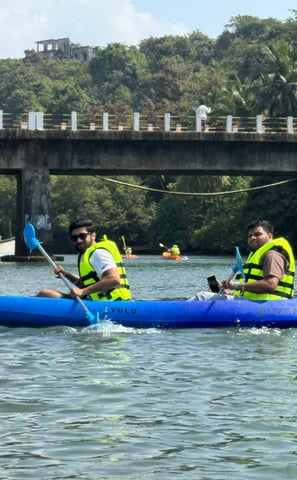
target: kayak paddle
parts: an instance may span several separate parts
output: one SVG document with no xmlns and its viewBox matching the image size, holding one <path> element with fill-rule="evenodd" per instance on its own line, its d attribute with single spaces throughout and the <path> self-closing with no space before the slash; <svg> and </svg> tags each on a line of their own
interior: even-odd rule
<svg viewBox="0 0 297 480">
<path fill-rule="evenodd" d="M 235 247 L 236 251 L 236 258 L 235 263 L 232 268 L 232 273 L 229 279 L 229 281 L 233 278 L 235 274 L 240 273 L 241 273 L 244 278 L 243 263 L 242 258 L 239 249 L 239 247 Z"/>
<path fill-rule="evenodd" d="M 230 275 L 226 281 L 226 284 L 228 284 L 233 278 L 237 273 L 241 273 L 244 278 L 243 263 L 242 258 L 239 249 L 239 247 L 235 247 L 236 251 L 236 256 L 235 263 L 232 268 L 231 274 Z M 220 291 L 221 294 L 224 289 L 224 287 L 222 287 Z"/>
<path fill-rule="evenodd" d="M 159 243 L 159 245 L 160 247 L 165 249 L 170 250 L 170 248 L 166 246 L 162 243 Z"/>
<path fill-rule="evenodd" d="M 123 234 L 121 237 L 123 244 L 125 255 L 127 255 L 127 248 L 125 240 L 125 236 Z"/>
<path fill-rule="evenodd" d="M 27 223 L 24 228 L 23 232 L 26 245 L 30 251 L 31 251 L 37 248 L 53 267 L 56 268 L 57 265 L 55 263 L 41 245 L 35 234 L 35 229 L 33 225 L 29 223 Z M 90 312 L 79 296 L 75 296 L 76 299 L 79 303 L 85 312 L 87 318 L 91 324 L 95 323 L 95 319 L 94 315 Z M 59 275 L 69 289 L 72 290 L 74 285 L 61 273 Z"/>
</svg>

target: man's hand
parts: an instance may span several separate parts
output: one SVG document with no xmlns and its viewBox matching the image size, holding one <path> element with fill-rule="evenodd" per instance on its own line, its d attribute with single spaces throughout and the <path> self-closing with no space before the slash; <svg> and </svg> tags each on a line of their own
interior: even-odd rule
<svg viewBox="0 0 297 480">
<path fill-rule="evenodd" d="M 65 271 L 64 267 L 60 266 L 62 265 L 58 265 L 54 268 L 54 272 L 57 278 L 60 278 L 60 274 L 61 274 L 65 276 Z"/>
<path fill-rule="evenodd" d="M 73 287 L 70 292 L 71 298 L 82 297 L 84 296 L 84 293 L 82 289 L 75 287 Z"/>
</svg>

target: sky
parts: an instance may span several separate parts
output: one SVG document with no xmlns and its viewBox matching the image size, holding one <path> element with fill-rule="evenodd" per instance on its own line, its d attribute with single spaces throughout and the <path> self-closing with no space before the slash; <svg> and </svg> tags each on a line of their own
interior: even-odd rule
<svg viewBox="0 0 297 480">
<path fill-rule="evenodd" d="M 293 16 L 292 9 L 296 9 L 296 0 L 250 0 L 245 2 L 237 0 L 175 0 L 15 0 L 0 0 L 0 58 L 23 58 L 25 49 L 37 49 L 36 41 L 69 37 L 72 42 L 84 45 L 105 47 L 108 43 L 118 42 L 128 45 L 137 45 L 141 40 L 151 37 L 160 37 L 166 35 L 185 35 L 197 30 L 212 38 L 219 36 L 232 18 L 238 15 L 250 15 L 264 19 L 271 17 L 280 20 L 285 20 Z"/>
</svg>

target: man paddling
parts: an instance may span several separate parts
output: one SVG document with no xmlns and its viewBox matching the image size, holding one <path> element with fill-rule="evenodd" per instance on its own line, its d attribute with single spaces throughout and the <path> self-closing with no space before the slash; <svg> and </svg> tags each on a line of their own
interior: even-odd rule
<svg viewBox="0 0 297 480">
<path fill-rule="evenodd" d="M 199 292 L 189 300 L 229 300 L 241 298 L 255 300 L 274 300 L 289 299 L 293 297 L 294 293 L 295 259 L 291 246 L 287 240 L 283 237 L 273 238 L 274 230 L 270 222 L 266 220 L 254 220 L 248 224 L 247 228 L 248 240 L 248 244 L 251 250 L 243 269 L 244 276 L 234 282 L 233 280 L 222 282 L 223 293 Z"/>
<path fill-rule="evenodd" d="M 60 265 L 55 267 L 54 271 L 57 276 L 61 274 L 74 284 L 70 294 L 66 294 L 55 290 L 47 289 L 42 290 L 36 295 L 42 297 L 65 298 L 74 298 L 76 297 L 89 298 L 93 300 L 126 300 L 131 299 L 131 295 L 127 277 L 120 253 L 115 243 L 107 239 L 105 235 L 100 241 L 96 242 L 96 226 L 92 220 L 88 219 L 84 219 L 73 222 L 69 227 L 69 235 L 79 254 L 78 261 L 79 275 L 68 272 Z"/>
</svg>

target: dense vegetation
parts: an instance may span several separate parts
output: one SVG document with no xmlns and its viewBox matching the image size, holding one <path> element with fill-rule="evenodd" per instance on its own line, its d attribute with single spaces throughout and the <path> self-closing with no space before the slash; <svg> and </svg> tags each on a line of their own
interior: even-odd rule
<svg viewBox="0 0 297 480">
<path fill-rule="evenodd" d="M 254 116 L 261 113 L 270 117 L 297 116 L 297 10 L 292 10 L 292 16 L 285 23 L 272 18 L 264 19 L 248 16 L 233 17 L 220 36 L 214 40 L 197 31 L 184 36 L 169 36 L 145 39 L 137 46 L 127 46 L 117 43 L 96 49 L 96 55 L 89 63 L 70 60 L 57 61 L 46 59 L 33 50 L 27 50 L 23 59 L 0 59 L 0 105 L 4 112 L 17 113 L 37 111 L 59 114 L 75 111 L 92 115 L 104 112 L 126 114 L 138 111 L 148 115 L 169 113 L 186 118 L 202 100 L 211 107 L 214 115 Z M 277 232 L 286 235 L 297 248 L 297 228 L 294 221 L 294 213 L 297 205 L 296 182 L 283 183 L 272 188 L 259 188 L 285 178 L 209 177 L 120 177 L 126 182 L 161 190 L 194 193 L 190 195 L 164 194 L 107 182 L 95 177 L 71 177 L 53 176 L 51 180 L 52 220 L 57 248 L 64 251 L 68 222 L 78 216 L 90 215 L 112 236 L 117 239 L 124 233 L 129 244 L 148 245 L 150 249 L 157 249 L 159 241 L 165 244 L 178 243 L 184 251 L 198 251 L 202 253 L 230 253 L 235 245 L 245 245 L 244 226 L 250 218 L 261 215 L 270 219 L 275 225 Z M 2 175 L 0 179 L 0 232 L 4 238 L 14 233 L 15 217 L 15 195 L 16 183 L 14 178 Z M 240 192 L 217 196 L 220 191 L 226 192 L 235 190 Z M 198 196 L 198 192 L 210 192 L 210 196 Z M 250 186 L 258 189 L 247 191 Z"/>
</svg>

